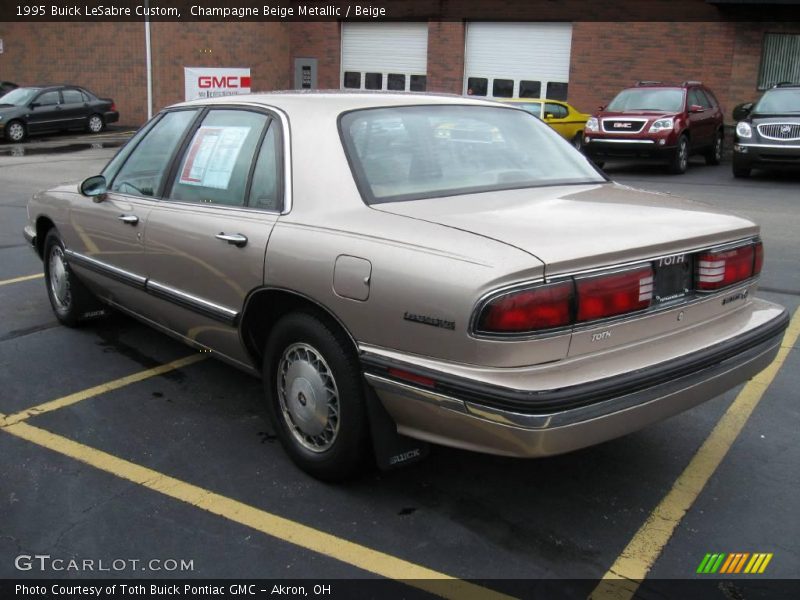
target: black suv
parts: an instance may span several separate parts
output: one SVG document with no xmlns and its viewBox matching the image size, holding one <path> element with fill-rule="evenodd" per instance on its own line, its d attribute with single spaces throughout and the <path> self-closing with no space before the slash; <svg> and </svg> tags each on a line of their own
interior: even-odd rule
<svg viewBox="0 0 800 600">
<path fill-rule="evenodd" d="M 781 83 L 768 90 L 755 105 L 751 103 L 740 104 L 733 110 L 733 118 L 737 121 L 733 159 L 733 173 L 735 177 L 748 177 L 753 168 L 789 167 L 800 168 L 800 83 Z"/>
</svg>

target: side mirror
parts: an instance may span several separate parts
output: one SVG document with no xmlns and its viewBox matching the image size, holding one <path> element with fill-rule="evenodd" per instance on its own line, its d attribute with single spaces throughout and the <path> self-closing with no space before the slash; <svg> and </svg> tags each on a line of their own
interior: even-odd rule
<svg viewBox="0 0 800 600">
<path fill-rule="evenodd" d="M 689 108 L 689 113 L 701 113 L 705 111 L 705 108 L 699 105 L 691 105 Z"/>
<path fill-rule="evenodd" d="M 80 185 L 80 192 L 85 196 L 92 197 L 95 202 L 99 202 L 103 200 L 107 190 L 107 181 L 103 175 L 97 175 L 85 179 Z"/>
<path fill-rule="evenodd" d="M 750 113 L 754 105 L 752 102 L 738 104 L 733 110 L 732 116 L 735 121 L 739 121 L 745 119 Z"/>
</svg>

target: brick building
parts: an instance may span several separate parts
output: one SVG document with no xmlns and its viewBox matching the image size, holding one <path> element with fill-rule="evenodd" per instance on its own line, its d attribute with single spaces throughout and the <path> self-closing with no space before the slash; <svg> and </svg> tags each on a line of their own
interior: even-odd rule
<svg viewBox="0 0 800 600">
<path fill-rule="evenodd" d="M 401 16 L 395 10 L 392 21 L 369 20 L 356 22 L 331 18 L 314 21 L 157 21 L 149 23 L 153 111 L 184 99 L 184 67 L 249 67 L 254 91 L 289 89 L 301 86 L 297 69 L 304 64 L 313 69 L 313 87 L 324 89 L 345 87 L 418 90 L 492 96 L 522 95 L 563 97 L 587 113 L 608 102 L 620 88 L 640 79 L 668 81 L 702 80 L 715 91 L 730 117 L 730 109 L 737 103 L 754 99 L 769 82 L 769 76 L 800 81 L 800 2 L 781 0 L 759 4 L 728 1 L 684 0 L 646 2 L 650 19 L 616 4 L 613 11 L 593 13 L 578 1 L 507 3 L 488 3 L 403 2 Z M 115 99 L 123 124 L 140 125 L 148 116 L 145 24 L 140 20 L 121 22 L 0 22 L 3 51 L 0 55 L 0 79 L 27 85 L 41 83 L 75 83 Z"/>
</svg>

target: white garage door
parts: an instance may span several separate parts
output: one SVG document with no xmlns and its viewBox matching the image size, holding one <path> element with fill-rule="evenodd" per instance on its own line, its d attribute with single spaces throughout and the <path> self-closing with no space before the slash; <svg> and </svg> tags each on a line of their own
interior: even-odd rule
<svg viewBox="0 0 800 600">
<path fill-rule="evenodd" d="M 342 56 L 341 87 L 348 89 L 362 89 L 412 91 L 425 91 L 426 87 L 428 32 L 427 23 L 342 23 Z"/>
<path fill-rule="evenodd" d="M 527 97 L 566 100 L 569 74 L 572 31 L 572 23 L 510 23 L 476 22 L 467 24 L 464 94 L 493 97 Z"/>
</svg>

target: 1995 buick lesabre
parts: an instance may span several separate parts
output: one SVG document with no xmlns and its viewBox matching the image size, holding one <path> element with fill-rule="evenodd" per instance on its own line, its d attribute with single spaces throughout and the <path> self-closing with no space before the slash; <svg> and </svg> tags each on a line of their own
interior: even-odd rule
<svg viewBox="0 0 800 600">
<path fill-rule="evenodd" d="M 565 141 L 526 111 L 486 101 L 433 95 L 334 93 L 278 93 L 189 102 L 165 109 L 138 132 L 97 177 L 37 194 L 29 203 L 25 235 L 43 259 L 47 291 L 57 318 L 72 326 L 107 304 L 263 378 L 268 408 L 284 448 L 302 469 L 325 480 L 352 476 L 375 456 L 388 466 L 422 454 L 426 442 L 509 456 L 532 457 L 563 453 L 626 434 L 715 397 L 759 372 L 774 358 L 789 317 L 783 308 L 753 297 L 764 258 L 758 227 L 752 222 L 668 197 L 626 188 L 611 182 Z"/>
</svg>

